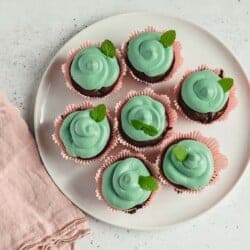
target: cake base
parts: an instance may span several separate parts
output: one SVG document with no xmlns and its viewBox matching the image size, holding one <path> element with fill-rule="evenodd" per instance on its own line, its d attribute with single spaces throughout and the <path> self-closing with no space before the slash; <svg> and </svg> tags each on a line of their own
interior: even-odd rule
<svg viewBox="0 0 250 250">
<path fill-rule="evenodd" d="M 173 59 L 173 61 L 170 68 L 169 68 L 167 72 L 161 75 L 153 77 L 148 76 L 144 73 L 136 70 L 129 61 L 127 57 L 126 58 L 125 60 L 128 66 L 132 71 L 135 76 L 142 80 L 147 81 L 145 82 L 156 83 L 162 81 L 171 71 L 173 69 L 174 63 L 175 62 Z"/>
<path fill-rule="evenodd" d="M 167 132 L 167 131 L 171 129 L 172 128 L 166 128 L 160 136 L 160 137 L 157 138 L 149 141 L 136 141 L 127 136 L 123 131 L 121 127 L 121 126 L 120 124 L 118 128 L 120 133 L 125 140 L 131 144 L 136 146 L 138 147 L 142 147 L 153 146 L 157 144 L 157 143 L 161 141 Z"/>
<path fill-rule="evenodd" d="M 102 87 L 101 89 L 95 90 L 88 90 L 81 88 L 72 78 L 72 85 L 75 89 L 76 90 L 82 94 L 83 95 L 93 97 L 102 97 L 106 95 L 112 91 L 116 83 L 115 82 L 112 86 L 106 87 Z"/>
<path fill-rule="evenodd" d="M 197 121 L 198 121 L 205 124 L 211 123 L 213 121 L 217 119 L 223 114 L 227 107 L 228 103 L 228 100 L 227 102 L 221 110 L 217 112 L 215 112 L 201 113 L 193 110 L 186 105 L 181 96 L 181 93 L 178 98 L 178 103 L 182 109 L 185 114 L 191 119 Z"/>
</svg>

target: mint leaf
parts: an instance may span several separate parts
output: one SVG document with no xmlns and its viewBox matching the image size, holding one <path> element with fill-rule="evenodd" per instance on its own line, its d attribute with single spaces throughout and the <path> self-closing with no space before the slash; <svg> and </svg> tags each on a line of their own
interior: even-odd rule
<svg viewBox="0 0 250 250">
<path fill-rule="evenodd" d="M 156 136 L 158 134 L 158 130 L 153 126 L 145 124 L 144 123 L 144 127 L 141 129 L 145 132 L 144 133 L 150 136 Z"/>
<path fill-rule="evenodd" d="M 131 123 L 133 127 L 137 130 L 141 130 L 146 134 L 150 136 L 156 136 L 158 134 L 158 130 L 154 126 L 146 124 L 139 120 L 135 119 L 134 119 L 130 121 L 132 122 Z"/>
<path fill-rule="evenodd" d="M 131 123 L 133 127 L 137 130 L 141 130 L 143 126 L 143 123 L 139 120 L 133 119 L 135 120 L 131 120 Z"/>
<path fill-rule="evenodd" d="M 177 159 L 178 160 L 182 162 L 187 158 L 188 154 L 187 149 L 182 145 L 176 145 L 175 147 L 174 145 L 173 152 L 174 154 Z"/>
<path fill-rule="evenodd" d="M 113 58 L 116 54 L 116 50 L 114 44 L 109 40 L 104 40 L 102 43 L 100 48 L 102 52 L 103 53 L 107 56 Z"/>
<path fill-rule="evenodd" d="M 230 90 L 234 83 L 234 80 L 231 78 L 223 78 L 219 80 L 218 81 L 218 82 L 221 86 L 224 92 L 226 92 Z"/>
<path fill-rule="evenodd" d="M 90 117 L 97 122 L 101 122 L 106 116 L 106 106 L 103 104 L 99 104 L 101 105 L 98 105 L 90 111 Z"/>
<path fill-rule="evenodd" d="M 141 188 L 148 191 L 153 191 L 157 190 L 159 186 L 157 180 L 152 176 L 139 176 L 139 180 L 138 182 Z"/>
<path fill-rule="evenodd" d="M 176 38 L 176 34 L 175 30 L 169 30 L 165 32 L 161 35 L 160 40 L 161 44 L 162 43 L 165 48 L 171 46 L 174 42 Z"/>
</svg>

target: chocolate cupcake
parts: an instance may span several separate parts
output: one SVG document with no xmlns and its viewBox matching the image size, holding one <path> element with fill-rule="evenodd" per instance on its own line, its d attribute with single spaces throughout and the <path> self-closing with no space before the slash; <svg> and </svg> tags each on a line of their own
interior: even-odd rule
<svg viewBox="0 0 250 250">
<path fill-rule="evenodd" d="M 218 145 L 215 139 L 207 138 L 203 136 L 198 132 L 193 132 L 193 133 L 177 135 L 168 142 L 165 143 L 161 149 L 160 155 L 157 160 L 157 166 L 159 170 L 159 176 L 162 182 L 171 186 L 179 192 L 196 192 L 201 190 L 206 186 L 216 181 L 219 171 L 227 165 L 227 158 L 219 152 Z"/>
<path fill-rule="evenodd" d="M 90 102 L 85 102 L 80 105 L 69 105 L 64 113 L 56 118 L 55 123 L 55 130 L 53 136 L 55 143 L 60 147 L 63 158 L 73 160 L 77 163 L 89 163 L 94 160 L 102 159 L 115 147 L 116 143 L 114 131 L 116 126 L 114 122 L 113 125 L 107 113 L 106 115 L 106 107 L 102 104 L 95 107 Z"/>
<path fill-rule="evenodd" d="M 177 117 L 176 112 L 171 108 L 169 100 L 167 96 L 163 95 L 158 95 L 151 89 L 148 88 L 140 92 L 130 91 L 124 102 L 119 102 L 116 106 L 116 117 L 118 125 L 118 141 L 122 144 L 131 148 L 137 151 L 145 150 L 151 147 L 159 147 L 162 140 L 171 134 L 170 132 L 173 127 Z"/>
<path fill-rule="evenodd" d="M 234 93 L 233 82 L 233 78 L 224 78 L 224 70 L 211 70 L 206 67 L 201 67 L 197 70 L 186 73 L 179 85 L 176 88 L 176 106 L 179 106 L 181 110 L 189 119 L 200 122 L 205 124 L 210 123 L 221 118 L 225 117 L 236 105 L 236 98 Z"/>
<path fill-rule="evenodd" d="M 180 55 L 180 49 L 181 47 L 179 42 L 175 42 L 176 34 L 175 30 L 169 30 L 165 32 L 159 32 L 155 29 L 149 26 L 144 32 L 136 31 L 132 34 L 127 42 L 123 46 L 123 53 L 127 64 L 130 70 L 131 75 L 137 80 L 147 83 L 157 83 L 170 78 L 180 65 L 182 63 L 182 59 Z"/>
<path fill-rule="evenodd" d="M 116 156 L 112 156 L 107 159 L 102 167 L 98 171 L 96 175 L 97 189 L 96 191 L 98 199 L 105 201 L 109 208 L 114 211 L 117 210 L 132 214 L 136 212 L 137 210 L 147 206 L 151 202 L 154 195 L 159 186 L 157 180 L 153 176 L 153 170 L 150 164 L 143 155 L 134 153 L 127 150 L 123 150 Z"/>
<path fill-rule="evenodd" d="M 62 65 L 62 70 L 65 77 L 67 86 L 71 89 L 82 95 L 92 97 L 102 97 L 108 94 L 112 91 L 116 91 L 120 89 L 122 82 L 121 82 L 123 77 L 126 73 L 126 66 L 122 58 L 119 50 L 116 50 L 112 42 L 108 40 L 104 40 L 100 46 L 91 45 L 88 41 L 83 44 L 79 49 L 72 51 L 67 59 L 65 64 Z"/>
</svg>

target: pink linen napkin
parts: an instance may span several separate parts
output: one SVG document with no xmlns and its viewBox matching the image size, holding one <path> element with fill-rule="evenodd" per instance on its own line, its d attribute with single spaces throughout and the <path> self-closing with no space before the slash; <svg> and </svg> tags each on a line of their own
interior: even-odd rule
<svg viewBox="0 0 250 250">
<path fill-rule="evenodd" d="M 34 140 L 26 124 L 19 114 L 18 110 L 7 101 L 0 92 L 0 250 L 31 249 L 35 249 L 40 250 L 51 249 L 73 249 L 73 242 L 77 239 L 89 233 L 89 229 L 85 215 L 70 202 L 57 188 L 48 175 L 41 162 L 39 156 Z"/>
</svg>

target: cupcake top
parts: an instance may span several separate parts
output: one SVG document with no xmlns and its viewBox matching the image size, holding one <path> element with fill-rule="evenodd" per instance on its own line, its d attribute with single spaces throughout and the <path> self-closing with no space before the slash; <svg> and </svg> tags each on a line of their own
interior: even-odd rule
<svg viewBox="0 0 250 250">
<path fill-rule="evenodd" d="M 214 162 L 212 154 L 210 150 L 206 145 L 194 140 L 185 139 L 180 141 L 177 143 L 170 146 L 165 153 L 163 159 L 162 165 L 162 169 L 163 173 L 168 180 L 175 184 L 180 185 L 186 188 L 196 190 L 201 188 L 207 185 L 211 179 L 213 175 L 214 169 Z"/>
<path fill-rule="evenodd" d="M 109 40 L 105 40 L 102 44 L 100 48 L 98 47 L 91 47 L 85 48 L 79 51 L 74 58 L 71 65 L 70 72 L 71 76 L 75 83 L 79 85 L 82 88 L 88 90 L 98 90 L 104 87 L 108 87 L 113 85 L 119 77 L 120 69 L 117 59 L 115 55 L 115 48 Z"/>
<path fill-rule="evenodd" d="M 66 116 L 61 126 L 60 131 L 60 138 L 62 141 L 67 152 L 70 156 L 83 158 L 86 159 L 91 158 L 96 156 L 102 152 L 106 146 L 109 140 L 110 136 L 110 125 L 108 120 L 106 116 L 101 119 L 96 119 L 99 117 L 95 116 L 95 111 L 99 109 L 104 110 L 103 106 L 99 104 L 96 108 L 76 111 Z"/>
<path fill-rule="evenodd" d="M 148 76 L 153 77 L 157 76 L 162 75 L 168 71 L 171 67 L 174 60 L 174 52 L 172 44 L 173 44 L 175 37 L 175 31 L 169 31 L 162 34 L 155 32 L 145 32 L 140 34 L 134 38 L 129 41 L 127 49 L 127 57 L 129 61 L 132 65 L 137 71 L 142 72 Z M 169 38 L 163 38 L 167 36 Z"/>
<path fill-rule="evenodd" d="M 220 111 L 226 104 L 229 96 L 229 90 L 232 86 L 232 82 L 227 84 L 224 83 L 229 80 L 229 83 L 231 78 L 222 78 L 210 70 L 201 70 L 191 74 L 183 82 L 181 90 L 181 96 L 186 105 L 193 110 L 201 113 L 216 112 Z M 226 84 L 228 86 L 225 88 Z"/>
<path fill-rule="evenodd" d="M 153 140 L 161 136 L 165 130 L 168 124 L 167 125 L 166 113 L 163 104 L 155 100 L 148 96 L 143 95 L 141 96 L 136 96 L 131 98 L 123 107 L 121 113 L 121 127 L 123 132 L 130 138 L 136 141 L 148 141 Z"/>
<path fill-rule="evenodd" d="M 143 161 L 137 158 L 133 157 L 129 157 L 124 159 L 116 161 L 107 168 L 104 171 L 102 178 L 102 192 L 103 196 L 108 203 L 113 207 L 122 210 L 126 210 L 134 207 L 143 203 L 148 200 L 152 192 L 146 188 L 143 184 L 147 178 L 151 178 L 150 173 Z M 154 189 L 158 187 L 157 185 Z"/>
</svg>

